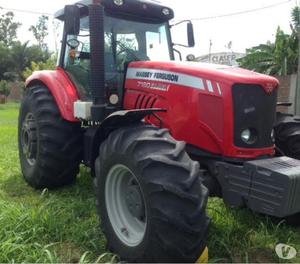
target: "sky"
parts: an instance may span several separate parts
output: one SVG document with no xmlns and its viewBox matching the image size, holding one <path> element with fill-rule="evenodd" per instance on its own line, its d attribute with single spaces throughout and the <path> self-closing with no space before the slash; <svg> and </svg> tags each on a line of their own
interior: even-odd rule
<svg viewBox="0 0 300 264">
<path fill-rule="evenodd" d="M 189 54 L 193 54 L 197 57 L 209 53 L 211 42 L 211 53 L 229 51 L 227 47 L 228 43 L 232 42 L 232 51 L 244 53 L 246 49 L 268 41 L 274 41 L 277 27 L 280 26 L 285 32 L 290 33 L 290 14 L 293 7 L 298 4 L 296 0 L 225 0 L 161 0 L 159 1 L 174 9 L 175 15 L 175 20 L 178 21 L 186 19 L 196 19 L 201 18 L 201 20 L 193 20 L 195 35 L 196 46 L 193 48 L 180 48 L 184 55 Z M 23 9 L 38 12 L 43 12 L 52 14 L 66 4 L 74 3 L 74 0 L 53 0 L 49 1 L 33 0 L 19 1 L 21 0 L 0 0 L 0 7 L 11 9 Z M 19 31 L 19 38 L 23 41 L 29 40 L 34 43 L 32 33 L 28 31 L 29 27 L 37 22 L 39 15 L 35 14 L 30 14 L 14 11 L 16 20 L 23 24 Z M 172 28 L 173 43 L 186 43 L 186 29 L 183 25 Z M 59 37 L 55 34 L 52 25 L 53 21 L 51 17 L 50 21 L 49 34 L 47 42 L 51 49 L 55 48 L 54 42 L 59 43 Z M 218 17 L 221 15 L 263 8 L 275 4 L 280 4 L 276 6 L 234 16 Z M 0 15 L 8 11 L 5 9 L 0 9 Z M 217 18 L 203 19 L 208 17 L 215 17 Z"/>
</svg>

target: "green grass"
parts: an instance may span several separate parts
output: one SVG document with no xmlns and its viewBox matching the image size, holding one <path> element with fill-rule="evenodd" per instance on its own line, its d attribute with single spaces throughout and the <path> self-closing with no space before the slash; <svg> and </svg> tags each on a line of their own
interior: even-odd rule
<svg viewBox="0 0 300 264">
<path fill-rule="evenodd" d="M 106 242 L 104 236 L 99 227 L 99 222 L 95 207 L 95 198 L 93 193 L 92 182 L 88 169 L 82 167 L 76 183 L 72 186 L 54 191 L 45 190 L 41 191 L 34 190 L 25 183 L 21 175 L 18 158 L 17 135 L 17 128 L 18 104 L 0 105 L 0 222 L 1 226 L 0 233 L 0 262 L 39 262 L 43 263 L 82 262 L 103 262 L 112 260 L 113 256 L 105 251 Z M 296 248 L 299 254 L 292 262 L 300 262 L 300 228 L 294 228 L 287 225 L 283 222 L 275 222 L 267 217 L 257 215 L 246 209 L 240 210 L 228 209 L 220 199 L 210 199 L 208 207 L 208 213 L 213 218 L 209 236 L 209 253 L 211 262 L 280 262 L 273 248 L 279 243 L 286 243 Z"/>
<path fill-rule="evenodd" d="M 18 159 L 17 130 L 18 104 L 0 105 L 0 222 L 1 226 L 0 233 L 0 263 L 7 262 L 45 262 L 49 263 L 64 262 L 83 262 L 108 261 L 112 257 L 108 254 L 104 255 L 106 242 L 104 236 L 99 228 L 99 222 L 95 207 L 95 198 L 93 194 L 92 180 L 87 169 L 82 168 L 75 185 L 55 191 L 48 192 L 48 190 L 38 191 L 34 190 L 27 185 L 22 178 Z"/>
</svg>

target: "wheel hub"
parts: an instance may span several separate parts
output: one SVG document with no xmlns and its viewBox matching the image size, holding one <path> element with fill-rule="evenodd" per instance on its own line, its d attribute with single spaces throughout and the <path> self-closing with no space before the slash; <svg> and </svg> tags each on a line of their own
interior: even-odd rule
<svg viewBox="0 0 300 264">
<path fill-rule="evenodd" d="M 144 200 L 140 186 L 134 173 L 127 167 L 118 163 L 117 165 L 113 166 L 108 173 L 105 185 L 105 200 L 107 213 L 112 227 L 118 238 L 126 245 L 131 247 L 136 246 L 141 243 L 146 232 L 147 218 Z"/>
<path fill-rule="evenodd" d="M 30 165 L 34 165 L 35 161 L 36 161 L 37 147 L 37 140 L 36 123 L 34 117 L 32 113 L 28 113 L 25 118 L 22 125 L 21 136 L 21 144 L 23 153 L 25 156 L 27 160 Z"/>
<path fill-rule="evenodd" d="M 138 185 L 137 185 L 133 183 L 133 185 L 128 186 L 127 190 L 126 199 L 126 203 L 128 207 L 129 212 L 135 217 L 140 220 L 143 220 L 145 215 L 145 210 L 142 196 L 139 189 Z"/>
</svg>

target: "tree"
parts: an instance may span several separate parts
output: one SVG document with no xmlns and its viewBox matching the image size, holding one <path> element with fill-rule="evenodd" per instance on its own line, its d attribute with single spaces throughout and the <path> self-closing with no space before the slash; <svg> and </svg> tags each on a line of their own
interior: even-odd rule
<svg viewBox="0 0 300 264">
<path fill-rule="evenodd" d="M 36 25 L 32 25 L 29 29 L 30 32 L 31 30 L 38 44 L 41 49 L 46 50 L 47 48 L 47 44 L 45 43 L 45 39 L 48 34 L 48 20 L 49 20 L 48 16 L 43 15 L 41 16 L 40 16 Z"/>
<path fill-rule="evenodd" d="M 2 42 L 6 47 L 10 47 L 13 44 L 17 37 L 17 31 L 18 29 L 21 25 L 21 23 L 17 22 L 14 21 L 14 13 L 12 12 L 8 12 L 5 14 L 1 15 L 0 20 L 0 42 Z"/>
<path fill-rule="evenodd" d="M 4 45 L 4 44 L 0 42 L 0 80 L 5 79 L 6 79 L 5 74 L 6 76 L 7 72 L 13 71 L 13 66 L 14 68 L 11 58 L 11 53 L 9 48 Z"/>
<path fill-rule="evenodd" d="M 45 62 L 49 59 L 50 55 L 48 51 L 44 51 L 38 46 L 37 45 L 29 46 L 29 41 L 28 41 L 24 43 L 18 42 L 14 43 L 10 50 L 10 56 L 13 67 L 13 71 L 17 77 L 16 79 L 22 80 L 23 78 L 23 71 L 28 67 L 30 67 L 32 62 Z"/>
<path fill-rule="evenodd" d="M 300 34 L 300 7 L 297 6 L 293 8 L 291 14 L 292 22 L 290 25 L 292 32 L 291 37 L 293 40 L 293 56 L 295 60 L 295 63 L 297 63 L 296 61 L 298 58 L 298 66 L 300 63 L 299 53 L 300 51 L 300 40 L 299 42 Z"/>
<path fill-rule="evenodd" d="M 33 45 L 28 47 L 27 56 L 28 54 L 29 63 L 25 66 L 29 66 L 31 61 L 38 62 L 45 62 L 50 58 L 51 54 L 48 50 L 44 50 L 42 49 L 37 45 Z"/>
<path fill-rule="evenodd" d="M 271 67 L 273 67 L 273 57 L 275 46 L 275 45 L 270 42 L 265 43 L 267 44 L 261 44 L 259 45 L 246 50 L 246 56 L 240 59 L 238 59 L 238 61 L 241 67 L 259 72 L 265 72 Z"/>
<path fill-rule="evenodd" d="M 278 29 L 276 35 L 274 55 L 275 63 L 275 74 L 280 75 L 285 75 L 294 73 L 297 71 L 298 57 L 298 39 L 296 35 L 289 35 L 285 33 L 279 28 Z"/>
<path fill-rule="evenodd" d="M 53 28 L 54 38 L 55 52 L 57 53 L 59 52 L 60 38 L 60 30 L 61 32 L 60 28 L 62 27 L 62 22 L 58 20 L 54 20 L 52 21 L 53 25 L 52 23 Z"/>
<path fill-rule="evenodd" d="M 28 45 L 29 41 L 28 41 L 23 44 L 21 42 L 17 42 L 12 46 L 11 51 L 11 59 L 14 65 L 13 70 L 17 75 L 18 77 L 22 75 L 21 74 L 23 70 L 27 66 L 29 62 L 28 53 Z"/>
<path fill-rule="evenodd" d="M 298 60 L 297 79 L 297 84 L 295 94 L 295 112 L 298 116 L 300 113 L 300 65 L 299 67 L 300 63 L 300 10 L 298 6 L 297 6 L 293 8 L 291 16 L 292 16 L 292 21 L 291 28 L 293 33 L 292 33 L 298 41 Z"/>
<path fill-rule="evenodd" d="M 298 48 L 298 40 L 297 35 L 290 35 L 286 34 L 278 27 L 276 34 L 275 43 L 268 42 L 265 44 L 261 44 L 255 47 L 246 50 L 247 55 L 244 57 L 238 60 L 241 67 L 245 68 L 259 72 L 271 75 L 285 75 L 295 73 L 297 70 Z"/>
<path fill-rule="evenodd" d="M 293 32 L 297 34 L 297 30 L 299 29 L 300 25 L 300 7 L 297 6 L 292 9 L 291 17 L 292 19 L 292 25 L 291 25 Z"/>
</svg>

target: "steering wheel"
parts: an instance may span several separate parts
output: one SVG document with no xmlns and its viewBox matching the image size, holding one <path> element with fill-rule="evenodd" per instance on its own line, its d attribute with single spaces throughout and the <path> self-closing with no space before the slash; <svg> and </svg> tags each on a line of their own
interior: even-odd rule
<svg viewBox="0 0 300 264">
<path fill-rule="evenodd" d="M 67 40 L 67 42 L 66 42 L 68 46 L 72 49 L 75 49 L 79 47 L 77 46 L 79 46 L 81 42 L 78 40 L 74 38 Z"/>
<path fill-rule="evenodd" d="M 139 51 L 136 51 L 132 49 L 127 47 L 123 44 L 121 42 L 117 41 L 118 46 L 119 44 L 120 49 L 117 53 L 117 59 L 119 56 L 119 61 L 116 65 L 118 69 L 119 68 L 126 62 L 135 61 L 142 61 L 146 60 L 147 61 L 151 59 L 145 54 Z M 124 54 L 123 56 L 121 55 Z"/>
</svg>

